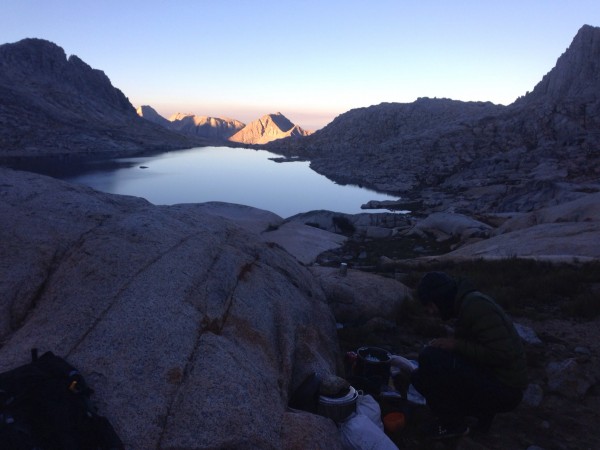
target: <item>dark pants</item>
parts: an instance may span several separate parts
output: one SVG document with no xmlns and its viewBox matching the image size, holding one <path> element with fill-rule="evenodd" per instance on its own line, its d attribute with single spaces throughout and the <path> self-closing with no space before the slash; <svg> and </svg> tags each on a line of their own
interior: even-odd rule
<svg viewBox="0 0 600 450">
<path fill-rule="evenodd" d="M 453 352 L 433 347 L 426 347 L 419 356 L 419 368 L 411 374 L 411 384 L 427 399 L 427 404 L 435 415 L 442 421 L 446 423 L 457 423 L 463 421 L 466 416 L 476 417 L 484 427 L 490 424 L 493 417 L 496 413 L 507 412 L 515 409 L 522 399 L 522 391 L 499 382 L 489 370 L 473 365 Z"/>
</svg>

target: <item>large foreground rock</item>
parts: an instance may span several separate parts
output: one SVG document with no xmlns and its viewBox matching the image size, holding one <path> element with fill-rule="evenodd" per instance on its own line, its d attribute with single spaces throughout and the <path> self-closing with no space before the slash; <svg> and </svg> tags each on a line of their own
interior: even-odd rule
<svg viewBox="0 0 600 450">
<path fill-rule="evenodd" d="M 310 270 L 320 282 L 337 321 L 343 324 L 362 324 L 374 318 L 386 319 L 394 322 L 399 315 L 403 302 L 411 296 L 409 289 L 403 284 L 396 280 L 352 269 L 343 272 L 336 268 L 313 266 Z"/>
<path fill-rule="evenodd" d="M 340 368 L 334 320 L 322 290 L 307 269 L 277 245 L 266 243 L 253 233 L 224 218 L 205 213 L 193 205 L 157 207 L 137 198 L 105 194 L 37 175 L 0 169 L 0 340 L 0 371 L 27 362 L 31 347 L 54 351 L 79 367 L 94 388 L 101 413 L 107 415 L 129 449 L 297 448 L 294 441 L 300 441 L 308 448 L 338 448 L 338 434 L 332 422 L 323 417 L 287 412 L 288 395 L 312 372 L 333 373 Z"/>
<path fill-rule="evenodd" d="M 304 264 L 312 264 L 322 252 L 342 246 L 346 242 L 347 238 L 339 234 L 297 222 L 285 220 L 272 212 L 244 205 L 219 202 L 207 202 L 202 204 L 187 205 L 186 208 L 193 208 L 204 213 L 228 219 L 245 229 L 259 235 L 261 239 L 270 244 L 277 244 L 283 248 L 300 262 Z"/>
</svg>

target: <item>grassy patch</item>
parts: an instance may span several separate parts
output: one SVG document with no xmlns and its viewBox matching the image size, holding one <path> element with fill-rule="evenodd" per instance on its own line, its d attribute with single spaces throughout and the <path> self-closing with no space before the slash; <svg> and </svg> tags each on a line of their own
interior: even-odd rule
<svg viewBox="0 0 600 450">
<path fill-rule="evenodd" d="M 354 240 L 350 239 L 344 246 L 324 253 L 320 256 L 318 262 L 322 265 L 328 265 L 335 266 L 342 262 L 347 262 L 351 266 L 374 266 L 378 265 L 380 256 L 384 256 L 391 259 L 400 259 L 415 258 L 428 255 L 437 255 L 446 253 L 450 251 L 451 242 L 438 242 L 432 238 L 423 238 L 415 236 L 400 236 L 384 239 L 368 239 Z"/>
<path fill-rule="evenodd" d="M 444 271 L 454 276 L 468 277 L 481 291 L 490 295 L 510 313 L 540 319 L 551 317 L 559 313 L 573 317 L 591 319 L 600 315 L 600 300 L 597 292 L 600 281 L 600 262 L 572 264 L 561 264 L 514 258 L 492 261 L 479 260 L 464 262 L 449 262 L 429 263 L 418 268 L 412 265 L 406 267 L 407 275 L 405 283 L 415 287 L 418 281 L 425 272 L 436 270 Z"/>
</svg>

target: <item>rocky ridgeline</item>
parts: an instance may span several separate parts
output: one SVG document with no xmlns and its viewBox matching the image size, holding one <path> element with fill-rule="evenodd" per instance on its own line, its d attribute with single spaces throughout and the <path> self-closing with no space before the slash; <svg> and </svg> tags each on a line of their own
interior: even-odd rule
<svg viewBox="0 0 600 450">
<path fill-rule="evenodd" d="M 267 146 L 270 150 L 290 156 L 301 156 L 311 160 L 311 167 L 337 181 L 358 183 L 407 198 L 422 198 L 429 210 L 452 209 L 469 213 L 485 211 L 528 211 L 575 199 L 584 192 L 597 191 L 600 168 L 600 28 L 585 26 L 580 29 L 569 48 L 558 60 L 556 66 L 532 91 L 509 106 L 424 98 L 409 104 L 385 104 L 352 110 L 339 116 L 329 125 L 304 139 L 278 141 Z"/>
<path fill-rule="evenodd" d="M 243 128 L 246 125 L 235 119 L 211 117 L 207 116 L 199 116 L 189 113 L 177 113 L 166 119 L 150 106 L 144 105 L 137 108 L 137 114 L 141 117 L 164 127 L 182 134 L 204 138 L 213 141 L 224 141 Z"/>
<path fill-rule="evenodd" d="M 244 128 L 245 124 L 235 119 L 210 117 L 206 116 L 198 116 L 191 114 L 179 114 L 169 118 L 170 123 L 169 128 L 180 133 L 195 135 L 215 140 L 227 140 L 240 130 Z"/>
<path fill-rule="evenodd" d="M 102 71 L 93 69 L 76 56 L 67 57 L 62 49 L 53 43 L 39 39 L 25 39 L 16 43 L 0 45 L 0 158 L 11 158 L 24 156 L 120 154 L 125 155 L 147 151 L 190 147 L 201 142 L 168 131 L 138 117 L 133 107 L 121 91 L 113 87 L 109 79 Z"/>
<path fill-rule="evenodd" d="M 217 144 L 229 143 L 234 144 L 258 145 L 286 138 L 296 138 L 310 135 L 311 133 L 294 124 L 281 113 L 267 114 L 247 125 L 235 119 L 198 116 L 188 113 L 177 113 L 166 119 L 156 112 L 152 107 L 145 105 L 137 109 L 138 115 L 150 121 L 169 129 L 186 135 L 202 137 L 210 140 Z"/>
</svg>

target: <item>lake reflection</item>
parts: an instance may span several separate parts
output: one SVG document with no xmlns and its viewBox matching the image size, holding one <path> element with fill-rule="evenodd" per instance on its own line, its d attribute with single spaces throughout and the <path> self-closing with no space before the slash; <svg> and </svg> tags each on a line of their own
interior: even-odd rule
<svg viewBox="0 0 600 450">
<path fill-rule="evenodd" d="M 87 185 L 101 191 L 142 197 L 157 205 L 167 205 L 181 203 L 200 203 L 210 201 L 218 201 L 248 205 L 271 211 L 285 218 L 301 212 L 322 209 L 353 214 L 366 211 L 359 207 L 370 200 L 396 200 L 396 198 L 355 186 L 337 184 L 310 169 L 309 162 L 301 161 L 278 163 L 268 158 L 279 157 L 268 151 L 221 147 L 202 147 L 186 150 L 174 151 L 155 156 L 117 159 L 121 168 L 108 171 L 100 170 L 68 178 L 72 182 Z"/>
</svg>

